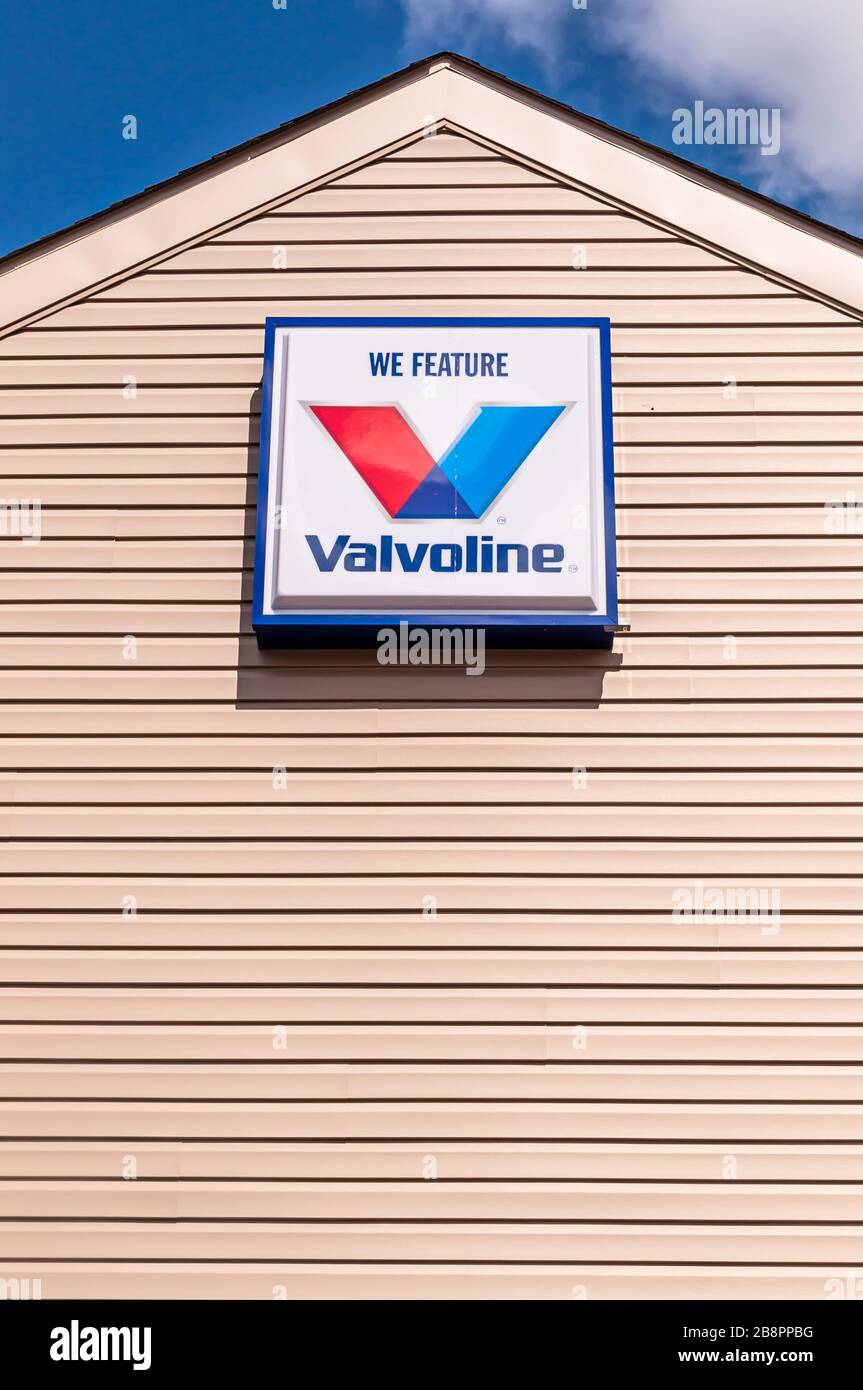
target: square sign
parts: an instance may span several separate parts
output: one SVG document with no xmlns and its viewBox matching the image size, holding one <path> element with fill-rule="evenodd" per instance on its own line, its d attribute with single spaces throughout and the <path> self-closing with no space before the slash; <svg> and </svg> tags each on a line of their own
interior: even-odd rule
<svg viewBox="0 0 863 1390">
<path fill-rule="evenodd" d="M 351 629 L 406 622 L 419 626 L 492 626 L 496 628 L 611 631 L 617 623 L 608 319 L 355 319 L 267 319 L 263 391 L 253 624 L 264 645 L 304 628 Z"/>
</svg>

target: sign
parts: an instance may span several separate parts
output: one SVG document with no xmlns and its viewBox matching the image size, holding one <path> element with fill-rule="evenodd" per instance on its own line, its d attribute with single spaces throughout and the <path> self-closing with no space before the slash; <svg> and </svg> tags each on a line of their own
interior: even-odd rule
<svg viewBox="0 0 863 1390">
<path fill-rule="evenodd" d="M 417 626 L 467 626 L 558 631 L 609 634 L 617 623 L 608 319 L 306 319 L 267 319 L 263 389 L 253 623 L 261 644 L 272 644 L 311 628 L 351 630 L 407 622 Z"/>
</svg>

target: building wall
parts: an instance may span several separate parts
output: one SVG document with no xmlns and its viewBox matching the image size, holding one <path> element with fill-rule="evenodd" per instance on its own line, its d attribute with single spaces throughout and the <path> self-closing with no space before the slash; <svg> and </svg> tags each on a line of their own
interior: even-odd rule
<svg viewBox="0 0 863 1390">
<path fill-rule="evenodd" d="M 863 1260 L 859 1197 L 863 1155 L 863 1041 L 860 867 L 863 619 L 860 537 L 825 533 L 824 502 L 863 492 L 860 467 L 862 323 L 640 219 L 446 134 L 364 167 L 0 341 L 2 493 L 44 502 L 42 544 L 0 540 L 3 862 L 0 1147 L 0 1276 L 42 1278 L 43 1296 L 297 1296 L 814 1297 Z M 498 651 L 480 680 L 456 670 L 379 668 L 371 651 L 258 652 L 249 624 L 260 366 L 266 314 L 610 314 L 613 323 L 620 586 L 627 634 L 611 653 Z M 698 884 L 781 893 L 781 922 L 673 920 L 673 895 Z"/>
</svg>

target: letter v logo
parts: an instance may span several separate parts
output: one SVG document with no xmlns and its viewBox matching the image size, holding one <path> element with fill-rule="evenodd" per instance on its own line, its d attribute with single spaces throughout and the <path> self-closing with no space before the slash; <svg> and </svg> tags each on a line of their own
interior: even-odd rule
<svg viewBox="0 0 863 1390">
<path fill-rule="evenodd" d="M 481 518 L 567 407 L 563 405 L 542 406 L 482 405 L 461 434 L 436 463 L 398 405 L 335 406 L 307 404 L 307 408 L 332 438 L 391 517 L 407 519 Z"/>
</svg>

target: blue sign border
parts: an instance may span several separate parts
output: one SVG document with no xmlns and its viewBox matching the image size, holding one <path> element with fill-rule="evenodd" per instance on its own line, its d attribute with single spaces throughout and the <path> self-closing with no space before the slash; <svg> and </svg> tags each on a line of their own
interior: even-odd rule
<svg viewBox="0 0 863 1390">
<path fill-rule="evenodd" d="M 261 646 L 296 645 L 301 637 L 325 633 L 331 638 L 407 623 L 413 628 L 445 627 L 456 628 L 479 627 L 529 635 L 533 641 L 545 635 L 568 639 L 572 645 L 611 645 L 613 630 L 618 626 L 610 319 L 575 317 L 266 317 L 262 387 L 252 624 Z M 275 342 L 277 328 L 364 327 L 597 328 L 600 342 L 601 396 L 607 613 L 601 614 L 542 612 L 507 613 L 493 612 L 366 612 L 350 611 L 265 614 L 264 609 L 264 585 Z"/>
</svg>

